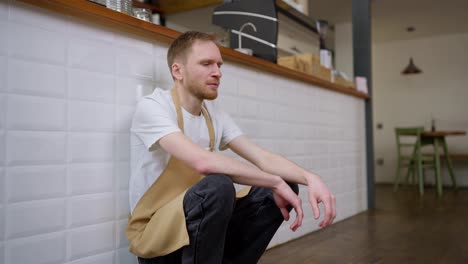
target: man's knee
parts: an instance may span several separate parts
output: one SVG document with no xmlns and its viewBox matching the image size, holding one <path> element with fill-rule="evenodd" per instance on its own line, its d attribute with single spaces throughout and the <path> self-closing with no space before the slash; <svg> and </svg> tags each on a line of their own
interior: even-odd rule
<svg viewBox="0 0 468 264">
<path fill-rule="evenodd" d="M 205 177 L 205 178 L 208 182 L 210 189 L 214 189 L 215 190 L 213 194 L 214 195 L 219 197 L 217 198 L 231 198 L 229 197 L 235 198 L 235 188 L 232 179 L 228 176 L 224 174 L 210 174 Z"/>
</svg>

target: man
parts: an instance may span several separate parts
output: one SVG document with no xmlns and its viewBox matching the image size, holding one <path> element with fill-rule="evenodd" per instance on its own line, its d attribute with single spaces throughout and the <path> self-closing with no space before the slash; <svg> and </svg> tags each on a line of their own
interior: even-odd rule
<svg viewBox="0 0 468 264">
<path fill-rule="evenodd" d="M 216 40 L 212 35 L 198 32 L 187 32 L 178 37 L 171 45 L 168 52 L 168 64 L 174 80 L 174 87 L 168 92 L 158 88 L 139 102 L 133 119 L 131 131 L 131 158 L 132 172 L 130 180 L 130 201 L 132 213 L 127 230 L 131 252 L 138 256 L 139 263 L 256 263 L 283 220 L 289 220 L 289 210 L 294 209 L 297 217 L 290 227 L 294 232 L 301 224 L 303 216 L 302 205 L 299 197 L 297 184 L 308 185 L 309 201 L 317 220 L 320 213 L 317 203 L 323 203 L 325 215 L 319 226 L 325 227 L 331 224 L 336 215 L 334 198 L 318 175 L 309 172 L 280 156 L 269 152 L 258 146 L 244 136 L 232 119 L 215 104 L 222 75 L 220 69 L 223 62 Z M 228 148 L 252 163 L 255 167 L 221 155 L 215 151 Z M 254 187 L 239 192 L 236 196 L 233 182 Z"/>
</svg>

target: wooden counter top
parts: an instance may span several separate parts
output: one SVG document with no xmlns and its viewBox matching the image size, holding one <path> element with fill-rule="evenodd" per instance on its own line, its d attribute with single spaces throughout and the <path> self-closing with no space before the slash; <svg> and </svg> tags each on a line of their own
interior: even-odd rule
<svg viewBox="0 0 468 264">
<path fill-rule="evenodd" d="M 152 38 L 166 43 L 170 43 L 182 33 L 171 29 L 138 19 L 133 17 L 107 8 L 85 0 L 19 0 L 27 3 L 74 16 L 79 17 L 122 30 Z M 327 89 L 365 99 L 369 99 L 369 96 L 365 94 L 345 86 L 323 80 L 317 77 L 309 75 L 283 67 L 271 62 L 255 57 L 243 54 L 232 49 L 221 47 L 221 51 L 222 55 L 225 60 L 252 67 L 260 70 L 278 74 L 296 80 L 298 80 Z"/>
</svg>

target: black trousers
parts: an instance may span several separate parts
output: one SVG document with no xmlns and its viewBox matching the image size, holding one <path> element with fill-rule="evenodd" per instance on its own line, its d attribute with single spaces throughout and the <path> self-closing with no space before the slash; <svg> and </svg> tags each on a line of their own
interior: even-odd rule
<svg viewBox="0 0 468 264">
<path fill-rule="evenodd" d="M 282 214 L 274 202 L 271 190 L 266 188 L 253 187 L 247 196 L 236 201 L 234 185 L 230 177 L 222 174 L 212 174 L 207 176 L 188 190 L 184 198 L 184 208 L 188 233 L 190 240 L 190 244 L 168 255 L 149 259 L 138 258 L 139 264 L 166 264 L 170 263 L 179 264 L 206 264 L 239 263 L 245 264 L 252 263 L 257 263 L 277 230 L 283 221 Z M 298 194 L 298 184 L 290 184 L 291 188 Z"/>
</svg>

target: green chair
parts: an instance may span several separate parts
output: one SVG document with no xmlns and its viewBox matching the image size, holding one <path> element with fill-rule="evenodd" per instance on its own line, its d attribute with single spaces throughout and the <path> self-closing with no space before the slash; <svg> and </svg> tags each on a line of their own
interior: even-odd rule
<svg viewBox="0 0 468 264">
<path fill-rule="evenodd" d="M 407 168 L 405 183 L 406 185 L 411 174 L 413 184 L 415 176 L 418 180 L 419 190 L 422 196 L 424 193 L 424 184 L 425 180 L 424 171 L 427 168 L 434 168 L 436 172 L 440 171 L 435 168 L 436 164 L 434 154 L 422 154 L 421 134 L 424 132 L 424 127 L 409 127 L 407 128 L 395 128 L 397 147 L 397 169 L 394 184 L 394 190 L 396 191 L 400 182 L 401 174 L 402 169 Z"/>
</svg>

